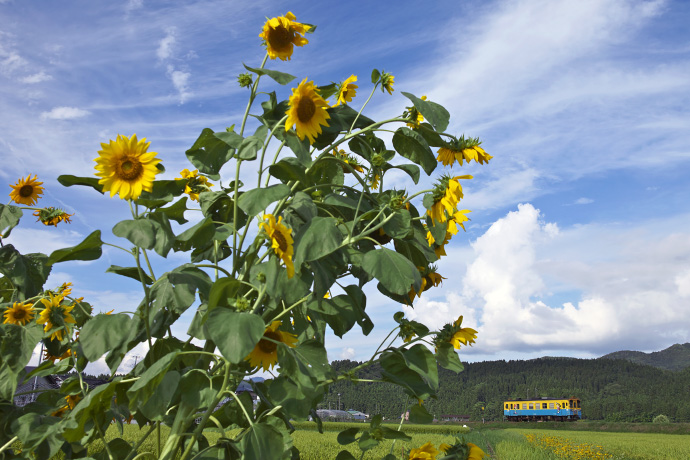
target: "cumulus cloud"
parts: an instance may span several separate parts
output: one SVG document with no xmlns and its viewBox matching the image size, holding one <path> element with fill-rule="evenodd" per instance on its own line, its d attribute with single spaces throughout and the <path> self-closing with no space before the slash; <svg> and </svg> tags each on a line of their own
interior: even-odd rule
<svg viewBox="0 0 690 460">
<path fill-rule="evenodd" d="M 42 71 L 22 78 L 21 77 L 20 82 L 28 84 L 34 84 L 46 81 L 50 81 L 54 78 L 50 75 Z"/>
<path fill-rule="evenodd" d="M 619 349 L 637 349 L 658 350 L 676 342 L 690 341 L 690 319 L 683 308 L 690 293 L 690 271 L 686 268 L 690 255 L 689 215 L 657 223 L 653 237 L 644 226 L 636 227 L 629 224 L 592 224 L 563 229 L 542 220 L 539 211 L 529 204 L 524 204 L 497 221 L 472 244 L 472 254 L 464 274 L 456 275 L 462 282 L 461 287 L 451 284 L 444 289 L 445 299 L 420 299 L 413 309 L 405 309 L 408 316 L 436 329 L 460 315 L 465 315 L 464 325 L 480 330 L 476 346 L 464 352 L 490 355 L 510 351 L 547 353 L 551 350 L 567 350 L 598 355 Z"/>
<path fill-rule="evenodd" d="M 355 357 L 356 353 L 355 349 L 351 347 L 344 347 L 346 348 L 342 348 L 342 350 L 340 354 L 340 359 L 352 359 Z"/>
<path fill-rule="evenodd" d="M 80 118 L 86 116 L 90 114 L 90 112 L 86 110 L 74 107 L 55 107 L 50 111 L 41 113 L 41 118 L 43 119 L 64 120 Z"/>
<path fill-rule="evenodd" d="M 188 83 L 191 73 L 178 70 L 175 70 L 173 66 L 169 65 L 168 68 L 168 74 L 176 90 L 178 91 L 181 104 L 185 102 L 191 94 L 188 90 Z"/>
</svg>

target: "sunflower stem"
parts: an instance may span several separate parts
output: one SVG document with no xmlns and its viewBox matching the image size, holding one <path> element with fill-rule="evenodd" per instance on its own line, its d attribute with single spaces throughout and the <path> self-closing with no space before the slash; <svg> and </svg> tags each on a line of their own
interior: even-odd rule
<svg viewBox="0 0 690 460">
<path fill-rule="evenodd" d="M 368 98 L 363 105 L 356 116 L 350 128 L 347 133 L 347 134 L 351 134 L 350 133 L 354 127 L 360 115 L 366 106 L 373 96 L 374 93 L 378 86 L 379 82 L 377 82 L 374 86 Z"/>
<path fill-rule="evenodd" d="M 16 441 L 18 440 L 18 436 L 16 436 L 11 439 L 4 445 L 1 447 L 0 448 L 0 453 L 1 453 L 8 448 Z"/>
<path fill-rule="evenodd" d="M 107 245 L 112 247 L 117 248 L 130 254 L 134 253 L 130 250 L 124 248 L 120 246 L 105 242 L 102 242 L 102 244 Z"/>
<path fill-rule="evenodd" d="M 144 323 L 147 334 L 147 338 L 149 349 L 153 347 L 151 334 L 149 322 L 149 315 L 150 298 L 149 291 L 148 287 L 145 282 L 144 273 L 140 262 L 139 251 L 140 247 L 136 246 L 134 256 L 136 263 L 139 276 L 145 295 L 145 302 L 144 315 L 145 313 Z"/>
<path fill-rule="evenodd" d="M 272 161 L 271 166 L 276 163 L 276 161 L 280 152 L 286 143 L 287 142 L 283 141 L 277 150 Z M 267 176 L 264 187 L 268 186 L 268 183 L 270 179 L 270 175 Z M 261 171 L 261 168 L 259 172 L 260 173 L 259 182 L 260 182 L 262 169 Z M 259 184 L 260 187 L 260 183 Z"/>
<path fill-rule="evenodd" d="M 403 407 L 403 411 L 401 415 L 401 418 L 397 431 L 401 431 L 402 426 L 405 419 L 405 414 L 404 409 L 406 408 L 409 401 L 409 397 L 406 397 L 406 400 Z M 397 440 L 398 439 L 394 439 L 392 445 L 391 444 L 390 454 L 392 455 L 395 444 Z"/>
<path fill-rule="evenodd" d="M 154 273 L 149 259 L 147 254 L 146 250 L 142 248 L 142 252 L 144 256 L 146 262 L 151 275 L 151 277 L 154 282 L 156 281 L 156 277 Z"/>
<path fill-rule="evenodd" d="M 310 298 L 312 294 L 311 293 L 299 300 L 276 316 L 276 317 L 271 320 L 275 321 L 279 319 L 301 304 L 308 300 Z"/>
<path fill-rule="evenodd" d="M 254 421 L 253 421 L 244 407 L 244 405 L 240 402 L 238 397 L 237 395 L 234 391 L 227 389 L 229 390 L 225 390 L 232 395 L 238 403 L 238 404 L 242 410 L 243 413 L 248 422 L 249 422 L 250 426 L 254 426 Z"/>
</svg>

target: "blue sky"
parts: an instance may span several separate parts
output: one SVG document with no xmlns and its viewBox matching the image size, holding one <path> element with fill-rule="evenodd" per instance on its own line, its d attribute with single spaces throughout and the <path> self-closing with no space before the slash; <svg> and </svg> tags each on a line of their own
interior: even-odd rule
<svg viewBox="0 0 690 460">
<path fill-rule="evenodd" d="M 464 207 L 473 210 L 466 234 L 455 237 L 438 269 L 447 279 L 442 287 L 427 292 L 409 315 L 434 327 L 463 314 L 467 325 L 480 330 L 476 346 L 461 351 L 461 358 L 470 361 L 559 355 L 593 357 L 621 349 L 652 351 L 690 340 L 690 213 L 688 176 L 690 161 L 690 3 L 682 1 L 440 1 L 421 7 L 419 2 L 350 2 L 337 8 L 314 2 L 224 1 L 170 2 L 144 0 L 67 2 L 0 0 L 0 159 L 0 183 L 14 183 L 19 177 L 37 173 L 47 190 L 40 204 L 64 207 L 75 214 L 72 224 L 48 229 L 26 217 L 7 241 L 25 252 L 47 251 L 75 244 L 94 229 L 102 229 L 108 241 L 116 242 L 109 229 L 130 213 L 124 201 L 101 197 L 91 189 L 60 186 L 55 179 L 61 174 L 91 176 L 99 145 L 120 134 L 146 137 L 167 168 L 166 179 L 189 166 L 184 155 L 204 127 L 220 130 L 241 120 L 248 92 L 234 82 L 244 63 L 258 67 L 264 55 L 258 35 L 266 18 L 293 12 L 299 21 L 318 25 L 307 46 L 296 50 L 290 62 L 272 61 L 266 66 L 325 84 L 358 74 L 361 89 L 351 105 L 358 110 L 366 95 L 371 70 L 378 67 L 396 75 L 394 96 L 378 93 L 365 113 L 375 118 L 401 113 L 407 101 L 399 91 L 425 94 L 451 111 L 450 132 L 481 137 L 492 164 L 452 170 L 476 176 L 465 185 Z M 98 262 L 61 264 L 52 272 L 49 286 L 68 281 L 99 310 L 132 311 L 142 297 L 137 283 L 103 272 L 111 264 L 132 264 L 109 248 Z M 370 288 L 368 310 L 377 326 L 368 338 L 357 334 L 327 343 L 330 358 L 366 359 L 387 331 L 392 314 L 400 308 Z M 174 254 L 169 261 L 154 260 L 157 274 L 186 260 Z M 286 98 L 290 89 L 263 80 L 265 90 Z M 411 186 L 402 175 L 394 177 L 396 187 Z"/>
</svg>

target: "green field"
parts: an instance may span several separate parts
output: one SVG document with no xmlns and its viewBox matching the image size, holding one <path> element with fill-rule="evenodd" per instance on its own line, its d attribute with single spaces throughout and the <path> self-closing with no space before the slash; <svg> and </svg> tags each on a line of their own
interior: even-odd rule
<svg viewBox="0 0 690 460">
<path fill-rule="evenodd" d="M 669 460 L 690 459 L 690 435 L 633 432 L 635 428 L 646 429 L 632 426 L 630 432 L 584 431 L 581 424 L 577 430 L 535 428 L 536 424 L 522 425 L 511 424 L 508 428 L 497 428 L 491 425 L 477 425 L 468 433 L 459 425 L 403 425 L 403 431 L 413 438 L 410 442 L 397 442 L 393 448 L 394 454 L 399 455 L 405 450 L 431 441 L 436 447 L 444 442 L 452 443 L 456 434 L 464 437 L 466 441 L 474 443 L 490 455 L 486 459 L 515 460 L 550 460 L 561 459 L 584 460 L 596 459 L 609 460 Z M 337 435 L 341 430 L 355 426 L 365 428 L 366 424 L 344 423 L 324 423 L 324 434 L 317 433 L 314 423 L 296 423 L 296 431 L 293 435 L 295 445 L 300 451 L 302 460 L 316 460 L 333 459 L 342 448 L 337 441 Z M 123 437 L 127 442 L 136 442 L 149 428 L 135 425 L 126 425 Z M 391 451 L 392 441 L 384 441 L 363 458 L 372 459 L 380 458 Z M 157 439 L 154 431 L 141 446 L 138 452 L 156 452 Z M 217 431 L 208 430 L 205 434 L 210 443 L 214 443 L 220 435 Z M 109 440 L 120 436 L 115 426 L 111 426 L 106 435 Z M 362 455 L 354 443 L 346 448 L 358 458 Z M 92 454 L 102 449 L 102 444 L 94 443 Z M 162 427 L 162 440 L 164 444 L 168 429 Z M 238 430 L 225 432 L 227 437 L 233 437 Z M 391 424 L 390 428 L 398 428 Z"/>
</svg>

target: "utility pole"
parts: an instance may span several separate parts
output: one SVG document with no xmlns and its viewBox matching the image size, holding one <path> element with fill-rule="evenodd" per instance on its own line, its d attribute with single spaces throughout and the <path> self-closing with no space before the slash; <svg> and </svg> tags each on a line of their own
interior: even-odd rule
<svg viewBox="0 0 690 460">
<path fill-rule="evenodd" d="M 340 401 L 340 397 L 341 395 L 342 394 L 338 393 L 338 408 L 336 409 L 340 410 L 341 405 Z"/>
</svg>

